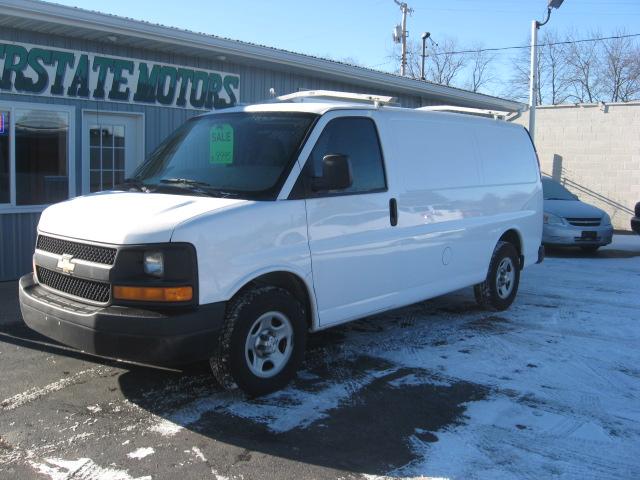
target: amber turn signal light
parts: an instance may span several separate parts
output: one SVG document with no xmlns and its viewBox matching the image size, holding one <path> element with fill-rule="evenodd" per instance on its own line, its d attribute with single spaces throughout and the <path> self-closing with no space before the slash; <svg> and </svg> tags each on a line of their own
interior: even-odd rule
<svg viewBox="0 0 640 480">
<path fill-rule="evenodd" d="M 193 289 L 191 286 L 171 287 L 142 287 L 120 286 L 114 286 L 113 294 L 115 299 L 119 300 L 136 301 L 161 302 L 184 302 L 193 300 Z"/>
</svg>

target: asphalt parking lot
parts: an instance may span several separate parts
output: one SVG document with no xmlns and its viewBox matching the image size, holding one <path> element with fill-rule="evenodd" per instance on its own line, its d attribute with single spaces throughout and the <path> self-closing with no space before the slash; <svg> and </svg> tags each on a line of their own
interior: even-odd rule
<svg viewBox="0 0 640 480">
<path fill-rule="evenodd" d="M 146 478 L 280 479 L 389 478 L 640 478 L 640 263 L 640 236 L 616 236 L 614 243 L 594 257 L 575 252 L 555 252 L 542 264 L 525 270 L 516 304 L 507 312 L 489 313 L 476 308 L 471 288 L 314 335 L 299 380 L 283 391 L 251 402 L 239 394 L 222 392 L 202 364 L 181 371 L 162 370 L 96 359 L 65 348 L 18 325 L 0 327 L 0 478 L 124 480 Z"/>
</svg>

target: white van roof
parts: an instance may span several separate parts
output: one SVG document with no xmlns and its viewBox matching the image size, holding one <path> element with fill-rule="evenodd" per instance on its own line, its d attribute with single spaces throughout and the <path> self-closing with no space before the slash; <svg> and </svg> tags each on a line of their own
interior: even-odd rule
<svg viewBox="0 0 640 480">
<path fill-rule="evenodd" d="M 338 92 L 322 90 L 299 92 L 274 98 L 272 101 L 260 104 L 242 105 L 216 112 L 211 112 L 204 115 L 220 113 L 241 112 L 296 112 L 311 113 L 321 115 L 332 110 L 372 110 L 402 112 L 429 115 L 464 117 L 472 116 L 476 118 L 487 117 L 506 119 L 517 112 L 486 110 L 443 105 L 437 106 L 420 107 L 415 109 L 401 107 L 395 104 L 395 98 L 391 97 L 371 94 L 362 94 L 346 92 Z"/>
</svg>

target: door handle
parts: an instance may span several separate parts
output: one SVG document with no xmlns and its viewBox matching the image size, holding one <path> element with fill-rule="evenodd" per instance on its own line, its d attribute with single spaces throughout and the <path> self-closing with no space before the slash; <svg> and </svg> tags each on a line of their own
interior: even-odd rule
<svg viewBox="0 0 640 480">
<path fill-rule="evenodd" d="M 389 201 L 390 218 L 390 222 L 391 226 L 396 226 L 398 222 L 398 214 L 397 201 L 395 198 L 391 198 Z"/>
</svg>

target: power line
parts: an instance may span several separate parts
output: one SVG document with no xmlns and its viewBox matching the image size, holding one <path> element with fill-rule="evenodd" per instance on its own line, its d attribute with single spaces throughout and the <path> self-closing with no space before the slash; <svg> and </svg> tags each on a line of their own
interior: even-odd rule
<svg viewBox="0 0 640 480">
<path fill-rule="evenodd" d="M 535 45 L 538 47 L 542 47 L 558 45 L 575 44 L 579 43 L 592 42 L 607 40 L 628 38 L 635 37 L 639 37 L 640 33 L 623 35 L 616 36 L 604 37 L 585 39 L 566 41 L 544 43 Z M 457 51 L 433 53 L 430 56 L 452 55 L 475 53 L 479 52 L 498 51 L 521 49 L 528 49 L 532 48 L 528 45 L 526 46 L 515 46 L 492 48 L 485 48 Z"/>
<path fill-rule="evenodd" d="M 632 34 L 584 39 L 569 41 L 553 42 L 537 44 L 538 47 L 572 44 L 601 41 L 607 40 L 639 37 L 640 33 L 635 34 Z M 486 48 L 466 50 L 434 53 L 430 54 L 430 56 L 454 55 L 491 51 L 501 51 L 521 49 L 531 49 L 530 44 L 525 46 L 512 46 L 506 47 Z M 375 65 L 371 65 L 367 68 L 374 68 L 391 63 L 396 60 L 390 59 Z"/>
</svg>

